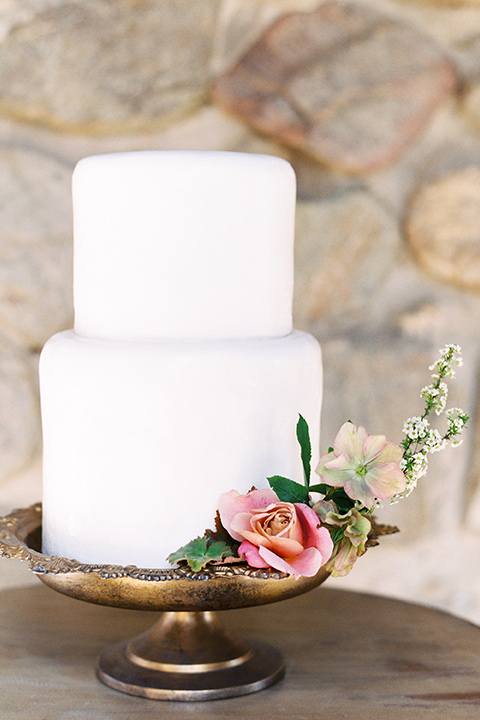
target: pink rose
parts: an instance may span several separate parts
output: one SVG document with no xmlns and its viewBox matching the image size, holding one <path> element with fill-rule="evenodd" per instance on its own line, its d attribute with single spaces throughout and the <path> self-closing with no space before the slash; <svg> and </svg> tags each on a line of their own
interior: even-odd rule
<svg viewBox="0 0 480 720">
<path fill-rule="evenodd" d="M 222 524 L 231 536 L 241 543 L 238 552 L 243 555 L 251 566 L 259 568 L 273 567 L 278 570 L 296 576 L 314 576 L 330 557 L 333 550 L 333 544 L 328 530 L 320 525 L 319 517 L 307 504 L 282 502 L 273 490 L 252 490 L 244 496 L 233 490 L 221 495 L 219 501 L 219 511 Z"/>
</svg>

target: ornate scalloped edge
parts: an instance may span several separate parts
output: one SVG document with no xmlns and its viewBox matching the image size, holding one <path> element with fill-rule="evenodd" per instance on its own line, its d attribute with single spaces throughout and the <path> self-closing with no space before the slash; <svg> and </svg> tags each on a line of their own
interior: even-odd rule
<svg viewBox="0 0 480 720">
<path fill-rule="evenodd" d="M 273 579 L 278 580 L 288 578 L 289 574 L 280 572 L 272 568 L 262 569 L 254 568 L 244 563 L 220 564 L 211 566 L 199 572 L 194 572 L 185 564 L 173 569 L 139 568 L 133 565 L 128 566 L 101 564 L 85 564 L 73 559 L 55 556 L 47 556 L 29 547 L 24 539 L 31 533 L 40 529 L 42 520 L 42 504 L 38 503 L 28 508 L 15 510 L 0 519 L 0 557 L 26 561 L 31 571 L 37 574 L 95 573 L 102 579 L 116 578 L 128 578 L 150 582 L 158 582 L 187 579 L 193 581 L 209 581 L 218 578 L 242 576 L 264 580 Z M 372 518 L 372 529 L 366 547 L 378 546 L 378 537 L 398 532 L 398 527 L 379 524 Z"/>
<path fill-rule="evenodd" d="M 289 575 L 270 568 L 266 569 L 252 568 L 244 563 L 215 565 L 200 572 L 194 572 L 186 565 L 171 569 L 156 569 L 140 568 L 132 565 L 128 566 L 101 564 L 85 564 L 73 559 L 56 556 L 47 556 L 29 547 L 23 539 L 41 526 L 42 514 L 41 502 L 27 508 L 15 510 L 0 519 L 0 557 L 25 561 L 33 573 L 40 574 L 94 573 L 103 579 L 124 577 L 151 582 L 178 580 L 185 579 L 195 581 L 209 581 L 219 577 L 227 577 L 244 576 L 261 579 L 287 579 Z"/>
</svg>

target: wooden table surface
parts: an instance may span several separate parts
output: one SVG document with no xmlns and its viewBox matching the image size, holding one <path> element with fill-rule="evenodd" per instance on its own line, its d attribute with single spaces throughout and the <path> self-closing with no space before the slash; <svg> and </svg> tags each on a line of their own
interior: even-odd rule
<svg viewBox="0 0 480 720">
<path fill-rule="evenodd" d="M 177 703 L 149 700 L 122 694 L 101 684 L 94 675 L 95 656 L 109 644 L 138 633 L 151 626 L 157 618 L 156 614 L 100 607 L 64 597 L 39 583 L 0 590 L 0 720 L 127 720 L 184 718 L 230 720 L 323 720 L 420 720 L 435 718 L 450 720 L 480 718 L 480 628 L 433 609 L 380 597 L 327 588 L 329 583 L 303 596 L 274 605 L 220 613 L 225 626 L 274 644 L 284 654 L 288 674 L 279 684 L 255 694 L 237 698 L 196 703 Z"/>
</svg>

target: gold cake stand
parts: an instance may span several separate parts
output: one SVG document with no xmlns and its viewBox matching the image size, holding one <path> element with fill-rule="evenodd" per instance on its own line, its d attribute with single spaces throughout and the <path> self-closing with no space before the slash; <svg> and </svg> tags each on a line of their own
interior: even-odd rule
<svg viewBox="0 0 480 720">
<path fill-rule="evenodd" d="M 0 557 L 22 559 L 45 584 L 59 592 L 87 602 L 129 609 L 162 611 L 161 617 L 149 631 L 106 649 L 97 660 L 96 671 L 100 680 L 112 688 L 129 694 L 162 700 L 199 701 L 237 696 L 255 692 L 275 683 L 284 676 L 284 663 L 281 655 L 268 644 L 231 633 L 225 629 L 216 615 L 216 611 L 260 605 L 287 599 L 306 592 L 319 585 L 329 576 L 323 568 L 312 578 L 302 577 L 296 580 L 292 576 L 273 570 L 256 569 L 244 564 L 218 565 L 196 574 L 186 566 L 173 569 L 145 569 L 129 566 L 83 564 L 72 559 L 42 555 L 41 550 L 41 532 L 42 518 L 41 503 L 28 508 L 17 510 L 0 519 Z"/>
</svg>

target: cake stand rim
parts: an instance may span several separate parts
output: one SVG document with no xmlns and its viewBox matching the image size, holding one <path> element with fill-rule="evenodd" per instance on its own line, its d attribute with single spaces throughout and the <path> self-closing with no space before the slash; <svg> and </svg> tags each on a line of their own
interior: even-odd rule
<svg viewBox="0 0 480 720">
<path fill-rule="evenodd" d="M 0 557 L 24 560 L 33 573 L 48 586 L 63 594 L 92 603 L 130 609 L 161 611 L 212 611 L 255 606 L 284 600 L 305 593 L 321 584 L 329 577 L 329 572 L 322 567 L 315 576 L 295 578 L 272 568 L 264 569 L 252 568 L 245 563 L 237 564 L 221 564 L 209 567 L 197 573 L 184 566 L 175 568 L 141 568 L 131 565 L 90 564 L 63 557 L 45 555 L 31 546 L 29 539 L 41 532 L 42 514 L 42 503 L 36 503 L 26 508 L 19 508 L 0 518 Z"/>
</svg>

